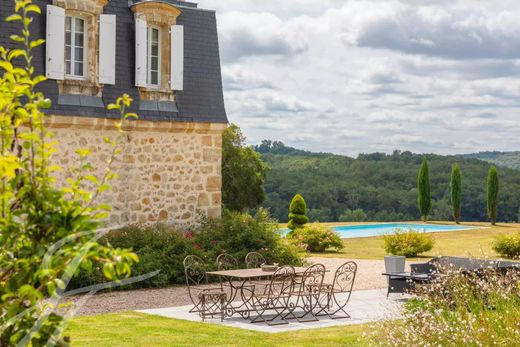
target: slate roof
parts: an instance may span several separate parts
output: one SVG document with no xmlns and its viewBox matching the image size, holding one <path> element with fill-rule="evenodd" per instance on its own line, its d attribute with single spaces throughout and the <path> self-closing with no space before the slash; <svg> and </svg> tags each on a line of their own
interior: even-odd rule
<svg viewBox="0 0 520 347">
<path fill-rule="evenodd" d="M 110 0 L 103 13 L 117 15 L 116 85 L 104 85 L 102 98 L 97 100 L 86 98 L 80 99 L 80 105 L 74 105 L 76 98 L 59 95 L 57 81 L 49 80 L 39 85 L 42 92 L 53 101 L 53 106 L 47 113 L 62 115 L 68 115 L 102 117 L 115 117 L 115 115 L 107 112 L 101 105 L 108 105 L 125 92 L 135 100 L 131 111 L 139 114 L 140 119 L 156 121 L 168 121 L 209 122 L 227 123 L 227 119 L 223 96 L 217 27 L 215 11 L 199 9 L 195 3 L 175 0 L 159 0 L 179 7 L 183 11 L 177 21 L 179 25 L 184 25 L 185 41 L 184 78 L 184 91 L 177 91 L 177 104 L 143 102 L 142 108 L 137 88 L 135 86 L 135 27 L 133 14 L 130 7 L 136 3 L 151 0 Z M 33 2 L 42 8 L 42 17 L 35 18 L 31 31 L 35 38 L 45 38 L 45 13 L 44 9 L 47 4 L 52 4 L 52 0 L 34 0 Z M 0 45 L 10 47 L 15 46 L 9 39 L 10 35 L 19 31 L 19 24 L 2 21 L 0 23 Z M 45 47 L 41 46 L 33 51 L 34 63 L 37 73 L 44 74 L 45 60 Z M 13 1 L 0 1 L 0 12 L 4 17 L 13 12 Z"/>
</svg>

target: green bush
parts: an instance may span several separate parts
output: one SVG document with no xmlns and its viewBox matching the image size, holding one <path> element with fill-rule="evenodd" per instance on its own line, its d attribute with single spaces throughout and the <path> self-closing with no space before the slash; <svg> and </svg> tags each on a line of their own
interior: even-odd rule
<svg viewBox="0 0 520 347">
<path fill-rule="evenodd" d="M 520 232 L 515 234 L 501 235 L 497 236 L 493 244 L 493 249 L 499 254 L 505 257 L 514 258 L 520 258 Z"/>
<path fill-rule="evenodd" d="M 323 252 L 328 249 L 332 248 L 340 251 L 343 247 L 343 243 L 338 234 L 327 227 L 321 226 L 317 224 L 311 224 L 295 230 L 288 234 L 288 238 L 292 240 L 295 243 L 302 246 L 308 251 L 313 252 Z"/>
<path fill-rule="evenodd" d="M 289 213 L 288 218 L 289 216 L 288 229 L 294 230 L 302 227 L 309 222 L 309 218 L 306 215 L 307 211 L 307 207 L 306 203 L 304 199 L 300 194 L 296 194 L 293 198 L 290 205 L 289 209 Z"/>
<path fill-rule="evenodd" d="M 243 267 L 245 255 L 251 251 L 260 251 L 270 264 L 275 262 L 286 265 L 302 265 L 302 255 L 299 249 L 282 238 L 277 229 L 277 223 L 271 219 L 265 210 L 261 209 L 253 216 L 243 213 L 225 211 L 221 220 L 202 220 L 201 227 L 193 231 L 181 231 L 162 225 L 145 228 L 135 227 L 127 227 L 120 230 L 113 231 L 103 238 L 102 242 L 117 247 L 131 248 L 140 257 L 140 262 L 132 268 L 132 274 L 137 276 L 160 270 L 159 274 L 147 280 L 130 285 L 124 288 L 160 288 L 175 284 L 181 284 L 185 283 L 183 260 L 187 255 L 196 254 L 207 261 L 209 268 L 213 268 L 216 257 L 225 251 L 237 258 Z M 100 283 L 104 280 L 98 265 L 92 273 L 81 272 L 73 280 L 70 287 L 77 288 Z"/>
<path fill-rule="evenodd" d="M 400 229 L 396 229 L 394 234 L 384 235 L 384 246 L 387 253 L 400 256 L 413 257 L 425 252 L 430 251 L 433 247 L 435 242 L 431 235 L 411 229 L 406 230 Z"/>
<path fill-rule="evenodd" d="M 277 263 L 287 265 L 302 265 L 302 258 L 295 247 L 287 244 L 278 231 L 278 223 L 269 216 L 268 212 L 264 209 L 259 209 L 254 216 L 244 213 L 225 211 L 221 220 L 210 220 L 204 221 L 202 227 L 195 235 L 195 239 L 201 249 L 205 251 L 209 258 L 214 259 L 220 254 L 225 252 L 231 254 L 241 262 L 244 262 L 245 255 L 252 251 L 260 251 L 266 258 L 269 263 Z"/>
</svg>

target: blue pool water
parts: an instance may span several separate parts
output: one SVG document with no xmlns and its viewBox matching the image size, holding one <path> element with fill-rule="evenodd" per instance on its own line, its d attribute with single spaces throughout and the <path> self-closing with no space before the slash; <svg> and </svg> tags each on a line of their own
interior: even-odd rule
<svg viewBox="0 0 520 347">
<path fill-rule="evenodd" d="M 469 226 L 441 225 L 427 224 L 418 224 L 396 223 L 389 223 L 387 224 L 374 224 L 368 225 L 346 226 L 341 226 L 333 227 L 332 229 L 340 234 L 341 238 L 349 238 L 368 237 L 379 236 L 393 233 L 397 229 L 402 229 L 406 230 L 411 229 L 417 230 L 428 233 L 452 231 L 457 231 L 473 229 L 477 229 L 479 227 Z"/>
</svg>

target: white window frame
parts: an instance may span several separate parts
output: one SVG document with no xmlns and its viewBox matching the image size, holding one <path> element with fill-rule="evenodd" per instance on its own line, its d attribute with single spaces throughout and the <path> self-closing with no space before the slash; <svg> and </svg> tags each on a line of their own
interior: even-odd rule
<svg viewBox="0 0 520 347">
<path fill-rule="evenodd" d="M 75 52 L 75 20 L 79 19 L 83 21 L 83 33 L 84 37 L 83 44 L 83 76 L 74 75 L 73 73 L 69 74 L 67 72 L 67 63 L 66 65 L 67 58 L 66 53 L 67 47 L 66 39 L 67 31 L 65 27 L 65 74 L 66 79 L 77 80 L 84 80 L 88 79 L 87 73 L 88 73 L 88 21 L 86 17 L 75 15 L 66 15 L 65 20 L 65 26 L 68 18 L 72 19 L 71 20 L 71 72 L 74 72 L 74 66 L 76 61 Z"/>
<path fill-rule="evenodd" d="M 147 40 L 147 86 L 150 88 L 155 88 L 157 89 L 161 87 L 161 71 L 162 55 L 161 57 L 162 49 L 162 31 L 160 27 L 155 25 L 148 25 Z M 157 84 L 151 84 L 152 71 L 151 66 L 152 56 L 151 51 L 152 53 L 152 34 L 153 30 L 157 30 L 158 34 L 158 63 L 157 74 L 158 72 L 157 80 Z"/>
</svg>

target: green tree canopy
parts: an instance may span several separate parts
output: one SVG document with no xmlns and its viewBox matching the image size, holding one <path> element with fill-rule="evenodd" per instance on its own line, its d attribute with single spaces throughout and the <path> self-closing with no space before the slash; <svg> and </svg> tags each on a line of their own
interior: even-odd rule
<svg viewBox="0 0 520 347">
<path fill-rule="evenodd" d="M 488 170 L 487 185 L 487 206 L 488 216 L 492 224 L 495 225 L 497 220 L 498 194 L 499 190 L 499 183 L 498 172 L 495 166 L 493 166 Z"/>
<path fill-rule="evenodd" d="M 427 160 L 424 158 L 418 175 L 417 185 L 418 187 L 418 204 L 419 210 L 421 214 L 422 219 L 426 222 L 431 209 L 431 195 L 429 174 L 429 170 Z"/>
<path fill-rule="evenodd" d="M 288 225 L 289 229 L 294 230 L 301 227 L 309 222 L 309 218 L 306 216 L 307 212 L 307 207 L 306 203 L 304 199 L 300 194 L 296 194 L 293 198 L 290 204 L 289 209 L 289 221 Z"/>
<path fill-rule="evenodd" d="M 456 163 L 452 167 L 450 186 L 450 190 L 451 204 L 453 217 L 457 224 L 459 224 L 461 215 L 462 195 L 462 183 L 460 167 Z"/>
<path fill-rule="evenodd" d="M 260 155 L 253 148 L 245 146 L 245 138 L 240 129 L 237 125 L 231 124 L 224 133 L 223 140 L 222 175 L 223 185 L 222 190 L 224 207 L 234 211 L 242 211 L 246 209 L 255 208 L 259 206 L 264 202 L 266 194 L 264 188 L 264 182 L 269 168 L 261 159 Z"/>
</svg>

